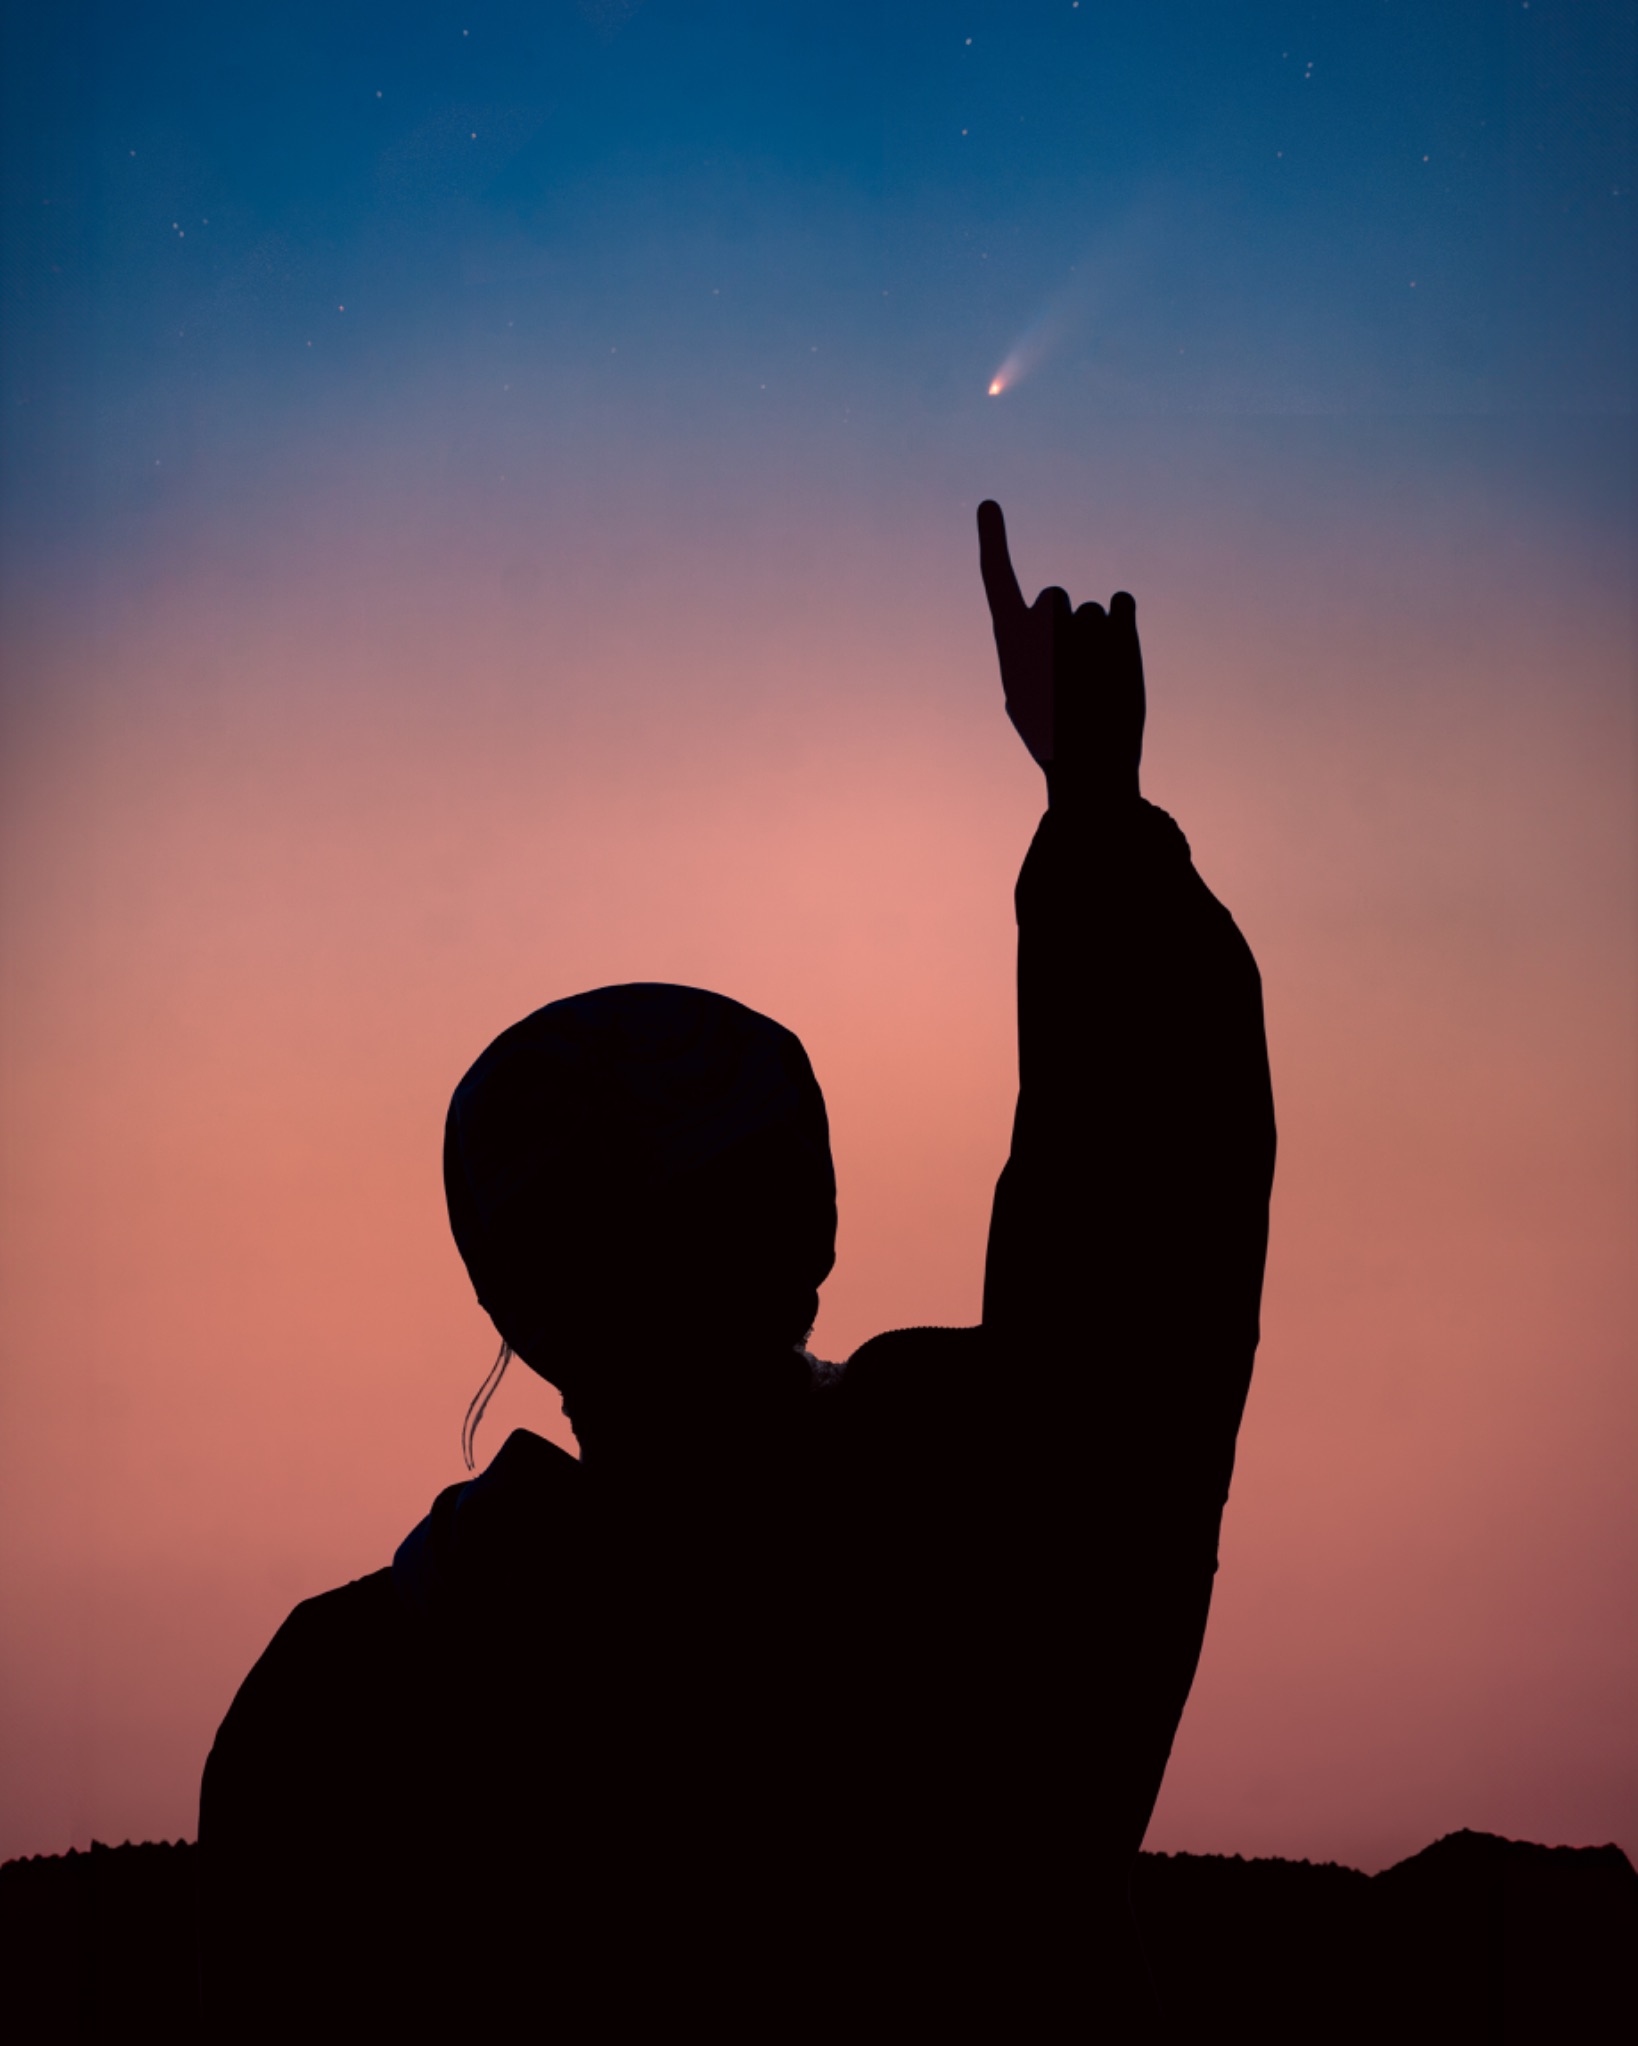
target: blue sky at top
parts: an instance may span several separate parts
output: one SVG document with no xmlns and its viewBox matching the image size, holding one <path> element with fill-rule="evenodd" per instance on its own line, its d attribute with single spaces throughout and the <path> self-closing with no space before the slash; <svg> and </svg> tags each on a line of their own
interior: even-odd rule
<svg viewBox="0 0 1638 2046">
<path fill-rule="evenodd" d="M 1008 430 L 1049 450 L 1100 418 L 1506 418 L 1631 416 L 1633 5 L 1511 0 L 1114 7 L 1104 1 L 811 7 L 673 0 L 472 4 L 8 9 L 4 487 L 11 558 L 116 545 L 192 492 L 247 491 L 306 439 L 370 472 L 421 455 L 516 477 L 546 451 L 622 438 L 625 464 L 678 440 L 753 466 L 767 440 L 856 445 L 865 466 L 990 440 L 986 402 L 1016 408 Z M 1043 318 L 1054 343 L 1026 386 L 988 402 L 984 386 L 1008 350 Z M 1558 486 L 1575 495 L 1576 449 L 1591 449 L 1587 489 L 1608 494 L 1608 437 L 1582 427 L 1557 449 Z"/>
</svg>

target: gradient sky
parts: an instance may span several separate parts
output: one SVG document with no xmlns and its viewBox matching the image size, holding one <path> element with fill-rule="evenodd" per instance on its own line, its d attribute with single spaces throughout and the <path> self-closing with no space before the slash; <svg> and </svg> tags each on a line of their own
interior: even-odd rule
<svg viewBox="0 0 1638 2046">
<path fill-rule="evenodd" d="M 1634 1330 L 1638 1317 L 1638 816 L 1634 748 L 1633 81 L 1638 8 L 1580 0 L 1267 5 L 680 3 L 6 7 L 0 951 L 0 1854 L 193 1832 L 202 1756 L 237 1682 L 294 1600 L 378 1566 L 459 1466 L 460 1418 L 494 1351 L 443 1222 L 438 1155 L 447 1094 L 482 1044 L 526 1010 L 584 985 L 656 977 L 720 987 L 799 1031 L 831 1101 L 843 1225 L 814 1347 L 836 1357 L 884 1325 L 976 1317 L 987 1206 L 1012 1106 L 1011 887 L 1041 796 L 1001 710 L 972 537 L 976 501 L 1002 499 L 1025 584 L 1136 592 L 1151 684 L 1146 790 L 1175 813 L 1262 961 L 1282 1140 L 1266 1308 L 1211 1630 L 1150 1845 L 1386 1863 L 1457 1826 L 1638 1851 Z M 516 1371 L 478 1438 L 563 1425 L 547 1390 Z"/>
</svg>

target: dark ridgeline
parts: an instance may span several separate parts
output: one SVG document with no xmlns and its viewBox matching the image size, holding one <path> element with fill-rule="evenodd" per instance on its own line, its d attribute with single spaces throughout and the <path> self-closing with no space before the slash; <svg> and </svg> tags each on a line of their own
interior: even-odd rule
<svg viewBox="0 0 1638 2046">
<path fill-rule="evenodd" d="M 1255 2039 L 1263 2046 L 1545 2046 L 1632 2037 L 1638 2028 L 1638 1876 L 1619 1848 L 1549 1848 L 1463 1831 L 1373 1878 L 1335 1864 L 1142 1854 L 1132 1885 L 1142 1934 L 1167 2022 L 1161 2037 Z M 0 1964 L 8 2036 L 36 2046 L 101 2046 L 101 2042 L 164 2040 L 187 2046 L 203 2037 L 196 1993 L 195 1848 L 183 1843 L 119 1847 L 0 1866 Z M 838 1930 L 815 1922 L 816 1944 Z"/>
<path fill-rule="evenodd" d="M 1462 1830 L 1373 1877 L 1333 1864 L 1144 1854 L 1134 1875 L 1134 1901 L 1171 2032 L 1181 2041 L 1213 2035 L 1345 2046 L 1424 2041 L 1430 2046 L 1555 2046 L 1632 2036 L 1638 2028 L 1638 1874 L 1619 1847 L 1553 1848 Z"/>
<path fill-rule="evenodd" d="M 15 1860 L 0 1865 L 0 2033 L 27 2046 L 77 2046 L 80 2041 L 195 2040 L 202 2038 L 196 1927 L 197 1851 L 192 1842 L 93 1845 L 88 1852 Z"/>
</svg>

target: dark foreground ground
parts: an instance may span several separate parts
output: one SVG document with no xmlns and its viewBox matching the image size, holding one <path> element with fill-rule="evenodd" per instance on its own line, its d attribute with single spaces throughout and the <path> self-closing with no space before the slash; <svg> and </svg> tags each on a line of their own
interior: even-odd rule
<svg viewBox="0 0 1638 2046">
<path fill-rule="evenodd" d="M 1638 2039 L 1638 1875 L 1619 1848 L 1550 1848 L 1460 1831 L 1374 1877 L 1332 1864 L 1182 1855 L 1143 1855 L 1133 1896 L 1172 2039 L 1190 2042 L 1214 2037 L 1325 2046 L 1362 2042 L 1544 2042 L 1544 2046 Z M 198 2039 L 193 1977 L 194 1847 L 181 1843 L 129 1845 L 7 1863 L 0 1870 L 0 1999 L 8 2038 L 32 2042 Z M 1081 2036 L 1067 2012 L 1065 2038 Z"/>
</svg>

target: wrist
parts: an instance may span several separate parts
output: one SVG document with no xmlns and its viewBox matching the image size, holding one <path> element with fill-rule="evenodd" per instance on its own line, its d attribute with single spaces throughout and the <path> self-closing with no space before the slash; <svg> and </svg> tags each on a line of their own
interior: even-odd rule
<svg viewBox="0 0 1638 2046">
<path fill-rule="evenodd" d="M 1088 857 L 1112 873 L 1162 872 L 1191 864 L 1190 844 L 1172 816 L 1142 797 L 1129 794 L 1098 801 L 1050 804 L 1041 820 L 1025 863 L 1058 872 L 1079 871 Z"/>
</svg>

